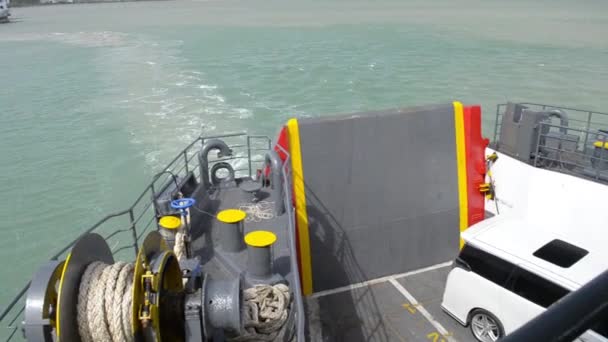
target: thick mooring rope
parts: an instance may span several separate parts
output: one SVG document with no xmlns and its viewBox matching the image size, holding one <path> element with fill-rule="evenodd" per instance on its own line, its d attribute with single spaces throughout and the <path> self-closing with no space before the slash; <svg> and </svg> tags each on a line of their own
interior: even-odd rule
<svg viewBox="0 0 608 342">
<path fill-rule="evenodd" d="M 277 284 L 273 286 L 267 285 L 257 285 L 252 288 L 246 289 L 243 294 L 244 298 L 243 316 L 245 331 L 239 336 L 230 339 L 230 341 L 240 342 L 245 341 L 271 341 L 275 340 L 287 321 L 291 299 L 289 288 L 283 284 Z"/>
<path fill-rule="evenodd" d="M 175 238 L 175 244 L 173 250 L 178 260 L 181 260 L 187 258 L 186 236 L 188 236 L 187 231 L 190 226 L 190 213 L 189 209 L 186 209 L 187 214 L 184 216 L 182 216 L 182 222 L 181 226 L 176 233 Z"/>
<path fill-rule="evenodd" d="M 175 236 L 174 255 L 175 253 L 177 259 L 180 260 L 185 259 L 187 255 L 186 254 L 186 235 L 183 230 L 184 229 L 180 229 L 176 234 Z"/>
<path fill-rule="evenodd" d="M 111 341 L 115 342 L 132 341 L 132 330 L 131 326 L 132 314 L 131 306 L 132 298 L 133 264 L 120 262 L 110 265 L 100 262 L 94 262 L 87 266 L 80 283 L 77 308 L 78 331 L 83 342 Z"/>
<path fill-rule="evenodd" d="M 131 323 L 132 317 L 132 285 L 134 269 L 133 264 L 120 262 L 110 265 L 100 262 L 94 262 L 87 266 L 81 279 L 77 305 L 77 317 L 79 334 L 83 342 L 133 342 Z M 234 342 L 253 341 L 274 341 L 285 327 L 291 303 L 291 295 L 288 287 L 283 284 L 271 285 L 258 285 L 243 292 L 244 302 L 243 310 L 244 330 L 242 334 L 229 340 Z"/>
</svg>

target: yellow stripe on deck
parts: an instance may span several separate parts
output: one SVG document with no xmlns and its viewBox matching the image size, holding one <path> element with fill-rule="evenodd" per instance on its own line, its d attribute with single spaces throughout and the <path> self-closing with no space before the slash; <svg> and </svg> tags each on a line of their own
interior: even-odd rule
<svg viewBox="0 0 608 342">
<path fill-rule="evenodd" d="M 459 211 L 459 227 L 461 233 L 468 228 L 468 207 L 467 184 L 466 157 L 465 138 L 464 117 L 463 106 L 461 102 L 453 101 L 454 111 L 455 133 L 457 168 Z M 464 241 L 460 237 L 460 248 L 462 248 Z"/>
<path fill-rule="evenodd" d="M 313 293 L 312 280 L 312 273 L 308 219 L 306 205 L 306 196 L 305 192 L 303 168 L 298 121 L 295 119 L 290 119 L 287 123 L 287 127 L 289 134 L 289 147 L 292 165 L 292 175 L 296 212 L 297 229 L 298 235 L 300 258 L 301 273 L 302 291 L 304 295 L 309 295 Z"/>
</svg>

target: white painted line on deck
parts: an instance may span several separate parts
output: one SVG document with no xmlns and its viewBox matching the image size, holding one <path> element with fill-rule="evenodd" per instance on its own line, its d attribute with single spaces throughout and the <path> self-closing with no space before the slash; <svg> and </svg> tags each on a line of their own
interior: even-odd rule
<svg viewBox="0 0 608 342">
<path fill-rule="evenodd" d="M 389 278 L 388 281 L 409 301 L 411 305 L 415 307 L 429 322 L 443 337 L 449 341 L 456 342 L 458 341 L 451 336 L 448 336 L 449 332 L 437 321 L 434 318 L 401 284 L 394 278 Z"/>
<path fill-rule="evenodd" d="M 388 277 L 383 277 L 374 279 L 341 287 L 336 288 L 328 290 L 320 291 L 310 295 L 310 298 L 317 298 L 329 295 L 345 292 L 356 289 L 384 282 L 388 280 L 390 276 L 386 276 Z"/>
<path fill-rule="evenodd" d="M 397 279 L 422 273 L 445 267 L 452 265 L 452 261 L 449 261 L 416 270 L 404 273 L 398 274 L 377 278 L 362 282 L 349 285 L 328 290 L 320 291 L 313 294 L 308 297 L 311 298 L 317 298 L 339 293 L 345 292 L 364 287 L 389 281 L 392 279 Z"/>
<path fill-rule="evenodd" d="M 412 271 L 404 273 L 394 275 L 386 277 L 388 281 L 388 279 L 398 279 L 430 271 L 450 266 L 452 265 L 452 261 L 442 263 L 438 264 Z"/>
</svg>

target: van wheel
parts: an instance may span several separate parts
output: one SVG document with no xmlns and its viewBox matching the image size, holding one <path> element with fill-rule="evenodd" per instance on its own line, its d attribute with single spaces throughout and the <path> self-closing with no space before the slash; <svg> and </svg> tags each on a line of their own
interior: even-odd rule
<svg viewBox="0 0 608 342">
<path fill-rule="evenodd" d="M 487 311 L 481 309 L 477 309 L 471 312 L 469 321 L 472 334 L 479 342 L 494 342 L 505 336 L 504 335 L 504 329 L 501 323 L 494 315 Z"/>
</svg>

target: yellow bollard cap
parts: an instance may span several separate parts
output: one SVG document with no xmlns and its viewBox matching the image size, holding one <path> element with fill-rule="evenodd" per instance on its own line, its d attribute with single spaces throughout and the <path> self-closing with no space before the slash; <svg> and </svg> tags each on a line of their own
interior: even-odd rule
<svg viewBox="0 0 608 342">
<path fill-rule="evenodd" d="M 224 223 L 236 223 L 241 221 L 245 219 L 246 215 L 246 212 L 236 209 L 226 209 L 228 210 L 223 210 L 218 213 L 217 218 L 220 221 Z"/>
<path fill-rule="evenodd" d="M 277 239 L 276 235 L 269 231 L 258 230 L 260 231 L 253 231 L 247 234 L 244 239 L 247 245 L 254 247 L 267 247 L 273 244 Z"/>
<path fill-rule="evenodd" d="M 159 224 L 162 228 L 174 230 L 172 229 L 178 229 L 181 225 L 181 219 L 177 217 L 173 216 L 164 216 L 160 218 L 159 223 Z"/>
</svg>

